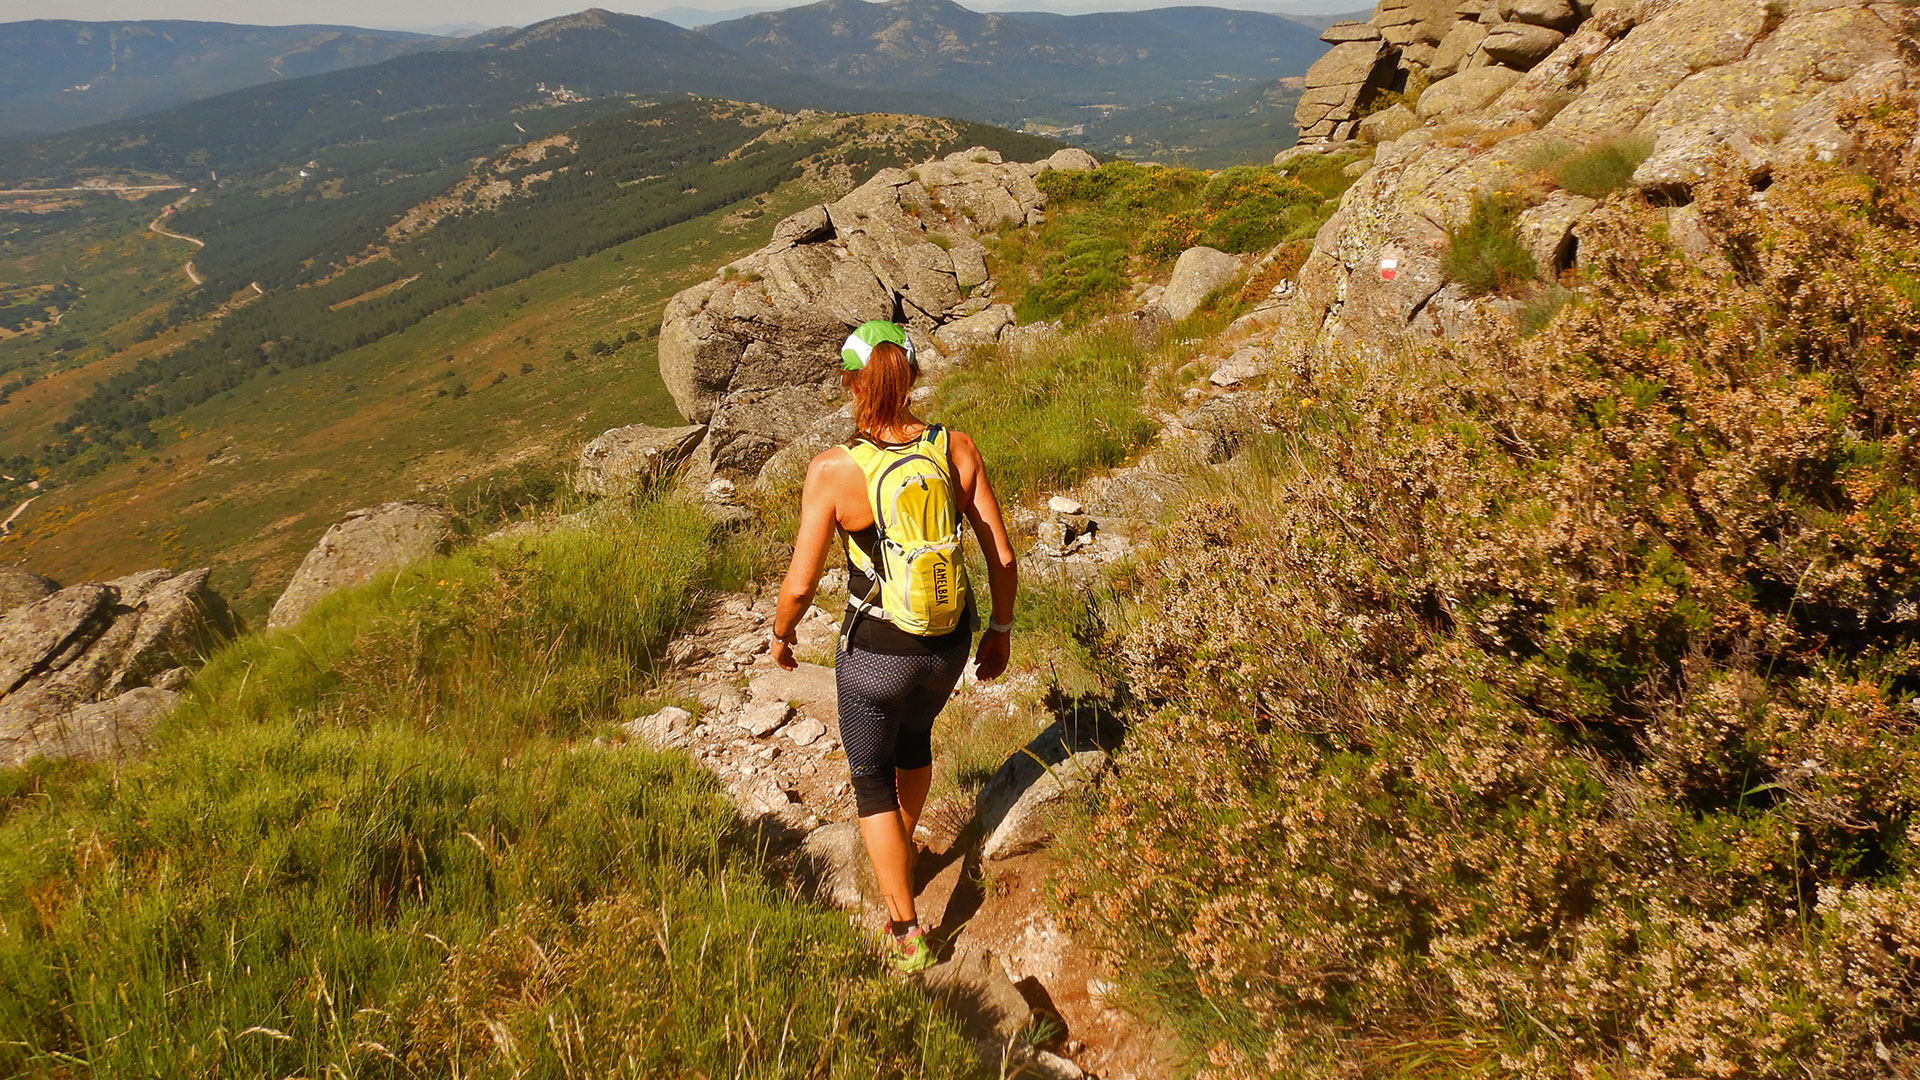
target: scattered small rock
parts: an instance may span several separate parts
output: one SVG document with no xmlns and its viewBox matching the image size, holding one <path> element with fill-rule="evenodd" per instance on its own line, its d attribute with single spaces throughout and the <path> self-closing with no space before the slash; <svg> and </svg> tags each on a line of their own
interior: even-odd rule
<svg viewBox="0 0 1920 1080">
<path fill-rule="evenodd" d="M 738 724 L 756 737 L 764 737 L 771 734 L 786 724 L 793 713 L 791 705 L 784 701 L 770 701 L 749 706 L 739 715 Z"/>
<path fill-rule="evenodd" d="M 1214 386 L 1229 387 L 1264 374 L 1268 371 L 1266 352 L 1251 345 L 1238 349 L 1209 376 L 1209 380 Z"/>
<path fill-rule="evenodd" d="M 804 718 L 787 726 L 784 733 L 795 745 L 803 747 L 811 746 L 825 734 L 827 728 L 820 721 L 810 718 Z"/>
<path fill-rule="evenodd" d="M 1053 495 L 1048 502 L 1048 508 L 1055 513 L 1071 515 L 1083 514 L 1086 510 L 1082 503 L 1070 497 L 1059 495 Z"/>
<path fill-rule="evenodd" d="M 754 677 L 748 691 L 752 701 L 758 704 L 770 702 L 793 703 L 813 717 L 823 719 L 837 715 L 837 689 L 834 669 L 817 664 L 801 663 L 792 672 L 777 668 Z"/>
<path fill-rule="evenodd" d="M 669 706 L 650 715 L 630 721 L 623 727 L 631 737 L 658 748 L 666 749 L 685 745 L 695 725 L 693 715 L 683 708 Z"/>
</svg>

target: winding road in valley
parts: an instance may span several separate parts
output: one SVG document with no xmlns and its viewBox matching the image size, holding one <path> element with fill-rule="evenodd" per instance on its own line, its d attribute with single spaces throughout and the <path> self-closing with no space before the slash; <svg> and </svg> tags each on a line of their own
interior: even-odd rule
<svg viewBox="0 0 1920 1080">
<path fill-rule="evenodd" d="M 205 247 L 205 241 L 199 238 L 171 231 L 165 228 L 162 223 L 169 214 L 193 197 L 194 191 L 189 193 L 165 207 L 148 225 L 149 230 L 164 236 L 189 242 L 200 248 Z M 183 267 L 186 274 L 196 287 L 204 282 L 190 259 Z"/>
<path fill-rule="evenodd" d="M 13 511 L 4 521 L 0 521 L 0 535 L 11 533 L 13 523 L 30 505 L 34 501 L 41 496 L 33 495 L 17 506 Z"/>
</svg>

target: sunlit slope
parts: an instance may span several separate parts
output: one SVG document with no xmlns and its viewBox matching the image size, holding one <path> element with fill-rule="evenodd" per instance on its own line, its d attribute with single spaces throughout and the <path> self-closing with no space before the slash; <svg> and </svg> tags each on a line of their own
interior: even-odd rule
<svg viewBox="0 0 1920 1080">
<path fill-rule="evenodd" d="M 0 411 L 7 451 L 32 455 L 50 487 L 0 542 L 0 557 L 68 581 L 160 565 L 216 564 L 216 585 L 249 615 L 261 614 L 321 531 L 347 509 L 404 496 L 440 500 L 469 511 L 475 529 L 495 524 L 502 506 L 552 490 L 582 443 L 610 426 L 677 421 L 659 378 L 653 334 L 667 297 L 766 241 L 778 219 L 885 165 L 993 139 L 991 128 L 899 117 L 796 116 L 715 104 L 723 119 L 690 155 L 748 163 L 737 190 L 703 182 L 634 202 L 647 184 L 560 185 L 561 168 L 609 172 L 609 156 L 585 157 L 593 140 L 579 136 L 570 152 L 530 163 L 522 150 L 487 162 L 464 180 L 387 224 L 385 242 L 340 258 L 343 267 L 257 292 L 209 281 L 200 303 L 221 305 L 162 332 L 158 342 L 138 342 L 160 301 L 187 293 L 183 260 L 214 264 L 220 240 L 203 249 L 150 235 L 140 214 L 120 218 L 120 243 L 172 244 L 172 262 L 158 271 L 179 281 L 93 317 L 101 323 L 85 369 L 41 378 Z M 1002 132 L 1009 150 L 1035 150 L 1036 141 Z M 716 191 L 738 196 L 714 207 Z"/>
</svg>

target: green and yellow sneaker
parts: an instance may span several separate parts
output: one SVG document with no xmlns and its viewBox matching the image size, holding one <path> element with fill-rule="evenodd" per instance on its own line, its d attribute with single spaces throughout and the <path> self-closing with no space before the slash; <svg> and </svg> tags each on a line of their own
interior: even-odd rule
<svg viewBox="0 0 1920 1080">
<path fill-rule="evenodd" d="M 932 966 L 937 962 L 934 949 L 923 928 L 916 926 L 903 936 L 896 938 L 889 929 L 882 929 L 880 934 L 888 962 L 903 973 L 914 973 Z"/>
</svg>

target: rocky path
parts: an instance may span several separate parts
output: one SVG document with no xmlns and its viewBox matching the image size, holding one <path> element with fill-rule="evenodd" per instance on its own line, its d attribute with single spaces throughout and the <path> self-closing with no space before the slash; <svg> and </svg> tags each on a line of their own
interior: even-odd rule
<svg viewBox="0 0 1920 1080">
<path fill-rule="evenodd" d="M 1049 910 L 1043 886 L 1053 864 L 1050 818 L 1072 788 L 1097 776 L 1106 758 L 1089 737 L 1062 746 L 1056 724 L 1037 734 L 1029 747 L 1040 746 L 1059 782 L 1018 749 L 978 795 L 949 788 L 929 804 L 916 839 L 923 855 L 916 882 L 923 924 L 944 944 L 942 963 L 920 977 L 931 992 L 950 1000 L 990 1061 L 1006 1058 L 1006 1075 L 1144 1080 L 1171 1074 L 1168 1038 L 1108 1007 L 1101 995 L 1107 975 L 1074 947 Z M 834 673 L 828 662 L 836 645 L 837 618 L 816 606 L 800 624 L 797 671 L 781 671 L 766 653 L 775 595 L 770 589 L 715 598 L 701 624 L 670 648 L 670 694 L 698 704 L 698 712 L 673 706 L 626 724 L 626 737 L 689 755 L 721 779 L 744 817 L 760 829 L 795 877 L 823 903 L 845 909 L 857 927 L 878 929 L 886 916 L 859 837 L 845 758 L 837 733 Z M 965 677 L 946 715 L 1010 711 L 1043 691 L 1036 674 L 1015 673 L 989 684 Z"/>
</svg>

